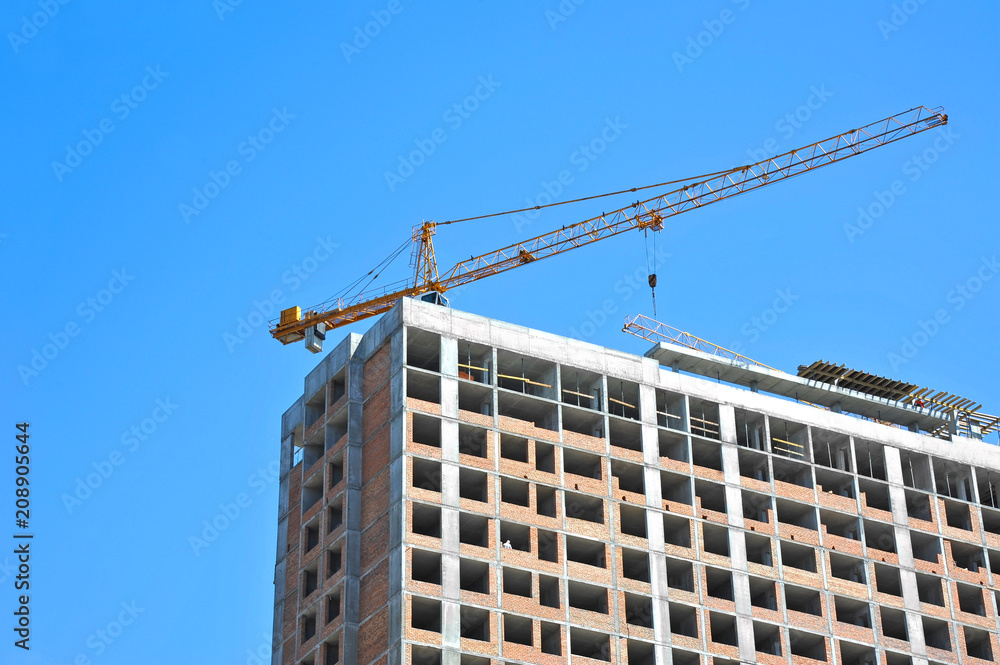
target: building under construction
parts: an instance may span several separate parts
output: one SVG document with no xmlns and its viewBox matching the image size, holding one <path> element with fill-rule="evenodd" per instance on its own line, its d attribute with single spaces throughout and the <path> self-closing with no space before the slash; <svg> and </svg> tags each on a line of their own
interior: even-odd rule
<svg viewBox="0 0 1000 665">
<path fill-rule="evenodd" d="M 273 664 L 554 665 L 558 663 L 657 665 L 801 664 L 984 665 L 997 662 L 1000 584 L 1000 448 L 982 441 L 996 432 L 997 419 L 979 414 L 970 401 L 818 362 L 790 375 L 694 344 L 661 343 L 655 329 L 638 325 L 632 329 L 656 343 L 643 357 L 404 298 L 362 335 L 350 334 L 306 377 L 303 394 L 282 417 L 281 464 Z"/>
</svg>

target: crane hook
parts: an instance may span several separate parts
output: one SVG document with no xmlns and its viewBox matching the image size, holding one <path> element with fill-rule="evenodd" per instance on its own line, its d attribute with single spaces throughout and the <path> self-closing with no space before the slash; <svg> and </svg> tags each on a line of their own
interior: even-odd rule
<svg viewBox="0 0 1000 665">
<path fill-rule="evenodd" d="M 653 312 L 654 318 L 656 315 L 656 310 L 655 289 L 657 282 L 657 277 L 655 273 L 653 273 L 648 276 L 648 282 L 651 289 L 652 303 Z"/>
</svg>

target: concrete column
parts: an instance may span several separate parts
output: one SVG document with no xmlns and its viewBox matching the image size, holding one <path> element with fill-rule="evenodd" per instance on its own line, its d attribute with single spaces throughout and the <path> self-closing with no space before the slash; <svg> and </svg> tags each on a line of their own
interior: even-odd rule
<svg viewBox="0 0 1000 665">
<path fill-rule="evenodd" d="M 458 348 L 456 339 L 442 336 L 440 350 L 442 428 L 441 437 L 442 459 L 442 529 L 441 540 L 442 562 L 442 665 L 460 665 L 461 655 L 460 617 L 461 605 L 460 600 L 459 477 L 458 368 Z"/>
<path fill-rule="evenodd" d="M 671 639 L 666 564 L 664 550 L 665 539 L 662 519 L 659 511 L 663 509 L 659 461 L 659 448 L 655 396 L 655 389 L 651 386 L 640 383 L 639 390 L 640 413 L 642 418 L 641 435 L 644 466 L 644 483 L 647 508 L 656 509 L 646 511 L 647 535 L 649 550 L 650 581 L 652 594 L 651 602 L 653 617 L 656 662 L 661 665 L 672 665 Z"/>
<path fill-rule="evenodd" d="M 499 427 L 498 402 L 498 393 L 496 388 L 498 384 L 497 373 L 497 352 L 495 348 L 491 348 L 490 365 L 491 370 L 489 375 L 491 389 L 490 406 L 494 428 Z M 557 424 L 561 432 L 561 413 Z M 557 372 L 557 393 L 558 391 L 558 370 Z"/>
<path fill-rule="evenodd" d="M 684 395 L 682 400 L 680 400 L 681 404 L 681 414 L 679 414 L 681 418 L 679 429 L 685 432 L 691 433 L 691 425 L 689 416 L 690 414 L 690 398 L 686 395 Z M 668 425 L 676 425 L 677 423 L 668 422 Z"/>
<path fill-rule="evenodd" d="M 889 484 L 889 490 L 897 552 L 900 566 L 901 589 L 906 610 L 907 632 L 914 655 L 926 657 L 926 644 L 921 620 L 919 615 L 920 605 L 911 540 L 909 535 L 908 520 L 900 454 L 898 449 L 887 446 L 884 449 L 886 471 Z"/>
<path fill-rule="evenodd" d="M 403 450 L 406 432 L 405 346 L 402 327 L 391 337 L 390 412 L 390 449 L 389 460 L 390 482 L 390 505 L 389 509 L 390 533 L 388 609 L 389 663 L 403 663 L 402 637 L 404 633 L 403 588 L 405 581 L 405 551 L 402 545 L 405 529 L 404 496 L 405 475 Z"/>
<path fill-rule="evenodd" d="M 948 414 L 949 424 L 949 432 L 952 442 L 958 438 L 959 414 L 958 410 L 951 410 Z"/>
<path fill-rule="evenodd" d="M 281 665 L 283 657 L 283 628 L 285 608 L 284 600 L 287 590 L 285 585 L 288 553 L 287 542 L 288 518 L 287 520 L 288 502 L 289 475 L 294 455 L 295 429 L 282 438 L 279 460 L 280 465 L 279 478 L 279 490 L 277 554 L 274 579 L 275 595 L 275 611 L 272 632 L 272 643 L 275 647 L 272 652 L 272 665 Z M 295 404 L 301 413 L 301 399 Z"/>
<path fill-rule="evenodd" d="M 737 620 L 737 629 L 741 661 L 752 662 L 756 661 L 746 547 L 743 533 L 742 496 L 741 492 L 735 410 L 732 405 L 720 405 L 719 409 L 721 448 L 729 528 L 728 532 L 730 554 L 733 578 L 733 589 Z"/>
<path fill-rule="evenodd" d="M 361 516 L 363 379 L 364 361 L 356 356 L 348 362 L 348 402 L 347 406 L 348 422 L 348 437 L 345 452 L 346 500 L 344 562 L 345 571 L 343 597 L 344 611 L 343 654 L 356 657 L 358 646 L 361 558 Z"/>
</svg>

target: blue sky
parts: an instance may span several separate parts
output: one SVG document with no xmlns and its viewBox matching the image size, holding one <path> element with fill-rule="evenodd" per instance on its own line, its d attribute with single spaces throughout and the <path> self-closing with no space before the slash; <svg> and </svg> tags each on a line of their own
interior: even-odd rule
<svg viewBox="0 0 1000 665">
<path fill-rule="evenodd" d="M 668 3 L 533 2 L 289 4 L 200 0 L 167 6 L 145 3 L 14 0 L 0 10 L 2 82 L 0 265 L 8 324 L 2 329 L 2 419 L 12 448 L 17 420 L 32 422 L 33 638 L 30 654 L 0 644 L 3 662 L 50 664 L 201 663 L 242 664 L 267 641 L 272 613 L 279 416 L 302 390 L 302 377 L 320 358 L 273 341 L 260 321 L 279 306 L 321 302 L 379 262 L 424 219 L 447 220 L 534 204 L 568 170 L 559 198 L 573 198 L 703 173 L 744 163 L 764 149 L 789 150 L 919 105 L 946 107 L 949 134 L 923 134 L 800 178 L 674 218 L 659 239 L 658 319 L 787 371 L 820 358 L 967 396 L 997 412 L 998 240 L 995 210 L 998 4 L 989 2 L 764 3 L 753 0 Z M 624 314 L 651 313 L 643 237 L 629 234 L 466 287 L 451 298 L 457 308 L 638 353 L 648 345 L 619 331 Z M 597 202 L 548 210 L 533 220 L 504 218 L 442 228 L 435 241 L 443 265 L 594 215 L 609 203 Z M 239 512 L 212 541 L 196 548 L 190 539 L 235 505 Z M 13 581 L 0 554 L 0 607 L 14 609 Z M 8 458 L 0 492 L 12 523 L 14 469 Z M 406 277 L 405 254 L 392 276 Z"/>
</svg>

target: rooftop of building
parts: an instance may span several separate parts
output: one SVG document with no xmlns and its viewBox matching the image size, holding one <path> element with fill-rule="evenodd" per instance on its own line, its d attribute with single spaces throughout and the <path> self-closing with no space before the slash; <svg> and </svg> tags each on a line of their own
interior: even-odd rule
<svg viewBox="0 0 1000 665">
<path fill-rule="evenodd" d="M 379 348 L 398 328 L 405 326 L 477 344 L 516 351 L 524 356 L 529 371 L 533 359 L 567 365 L 639 383 L 662 385 L 691 395 L 748 408 L 779 409 L 789 418 L 976 466 L 1000 469 L 1000 447 L 955 428 L 955 412 L 939 406 L 919 407 L 905 401 L 868 393 L 669 343 L 657 343 L 642 356 L 405 297 L 362 335 L 350 332 L 306 378 L 305 399 L 344 366 L 358 349 L 365 358 Z M 301 403 L 297 402 L 285 416 L 290 416 Z"/>
</svg>

